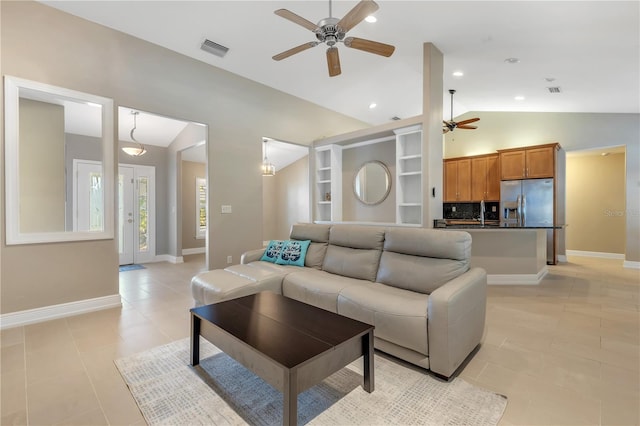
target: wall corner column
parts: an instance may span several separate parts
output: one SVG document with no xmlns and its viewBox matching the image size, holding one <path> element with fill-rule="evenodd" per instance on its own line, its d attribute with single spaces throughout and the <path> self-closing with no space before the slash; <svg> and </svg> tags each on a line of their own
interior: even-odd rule
<svg viewBox="0 0 640 426">
<path fill-rule="evenodd" d="M 442 52 L 432 43 L 428 42 L 423 44 L 423 121 L 422 125 L 423 161 L 423 213 L 422 221 L 423 227 L 432 228 L 433 220 L 442 217 L 443 163 L 443 139 L 442 130 L 443 108 L 443 86 L 444 62 Z"/>
</svg>

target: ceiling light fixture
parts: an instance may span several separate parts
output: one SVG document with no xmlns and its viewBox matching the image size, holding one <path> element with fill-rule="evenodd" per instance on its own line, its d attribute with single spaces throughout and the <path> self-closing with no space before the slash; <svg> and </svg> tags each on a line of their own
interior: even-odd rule
<svg viewBox="0 0 640 426">
<path fill-rule="evenodd" d="M 377 107 L 377 104 L 374 102 L 369 105 L 369 109 L 373 109 Z"/>
<path fill-rule="evenodd" d="M 134 136 L 134 132 L 137 127 L 137 115 L 140 113 L 137 111 L 130 111 L 134 118 L 134 123 L 130 133 L 130 137 L 134 142 L 138 144 L 138 146 L 126 146 L 122 148 L 122 151 L 131 156 L 141 156 L 147 152 L 144 146 L 136 140 Z"/>
<path fill-rule="evenodd" d="M 267 155 L 267 144 L 268 140 L 267 138 L 263 138 L 263 143 L 264 157 L 261 168 L 262 170 L 262 176 L 274 176 L 275 174 L 275 166 L 271 163 L 269 161 Z"/>
<path fill-rule="evenodd" d="M 519 58 L 511 57 L 506 59 L 505 58 L 504 62 L 510 64 L 516 64 L 520 62 Z"/>
<path fill-rule="evenodd" d="M 455 77 L 460 77 L 464 76 L 464 73 L 461 71 L 455 71 L 451 74 Z"/>
<path fill-rule="evenodd" d="M 370 15 L 365 18 L 365 21 L 369 23 L 373 23 L 377 22 L 377 18 L 375 16 L 371 15 Z"/>
</svg>

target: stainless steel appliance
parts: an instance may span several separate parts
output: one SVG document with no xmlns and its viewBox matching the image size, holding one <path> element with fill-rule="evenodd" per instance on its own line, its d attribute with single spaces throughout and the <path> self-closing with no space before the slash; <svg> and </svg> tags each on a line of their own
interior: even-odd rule
<svg viewBox="0 0 640 426">
<path fill-rule="evenodd" d="M 541 227 L 549 227 L 554 226 L 554 179 L 529 179 L 523 180 L 502 181 L 500 197 L 500 222 L 506 226 Z M 547 263 L 555 264 L 554 241 L 554 229 L 547 229 Z"/>
</svg>

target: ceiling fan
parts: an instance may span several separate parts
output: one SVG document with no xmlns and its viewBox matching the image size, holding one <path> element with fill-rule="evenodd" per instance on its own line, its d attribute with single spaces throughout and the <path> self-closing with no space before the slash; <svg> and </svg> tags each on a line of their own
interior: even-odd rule
<svg viewBox="0 0 640 426">
<path fill-rule="evenodd" d="M 479 118 L 473 118 L 465 120 L 458 122 L 453 121 L 453 96 L 457 90 L 450 89 L 449 92 L 451 95 L 451 117 L 450 121 L 443 121 L 443 134 L 453 130 L 457 128 L 458 129 L 477 129 L 477 126 L 473 126 L 467 125 L 480 120 Z"/>
<path fill-rule="evenodd" d="M 329 17 L 321 20 L 315 24 L 286 9 L 278 9 L 273 13 L 306 28 L 315 34 L 317 41 L 308 42 L 273 56 L 274 60 L 279 61 L 325 42 L 328 47 L 326 53 L 329 76 L 333 77 L 341 74 L 341 69 L 338 51 L 336 44 L 342 42 L 347 47 L 387 57 L 391 56 L 395 50 L 394 46 L 369 40 L 353 37 L 345 37 L 347 32 L 380 7 L 372 0 L 362 0 L 341 19 L 332 17 L 331 0 L 329 0 Z"/>
</svg>

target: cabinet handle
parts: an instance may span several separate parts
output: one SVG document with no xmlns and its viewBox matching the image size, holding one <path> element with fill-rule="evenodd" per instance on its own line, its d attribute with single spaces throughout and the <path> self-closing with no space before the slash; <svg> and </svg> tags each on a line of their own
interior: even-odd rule
<svg viewBox="0 0 640 426">
<path fill-rule="evenodd" d="M 526 170 L 527 169 L 523 168 L 523 173 L 522 174 L 525 178 L 526 176 Z"/>
</svg>

